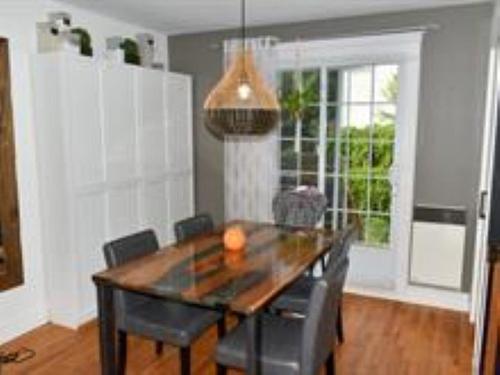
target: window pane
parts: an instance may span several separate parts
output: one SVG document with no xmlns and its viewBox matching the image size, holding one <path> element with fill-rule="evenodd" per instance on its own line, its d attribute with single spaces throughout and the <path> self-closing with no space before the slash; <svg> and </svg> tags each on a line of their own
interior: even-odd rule
<svg viewBox="0 0 500 375">
<path fill-rule="evenodd" d="M 325 195 L 327 199 L 327 207 L 332 208 L 333 206 L 334 183 L 334 178 L 332 177 L 326 177 L 325 180 Z"/>
<path fill-rule="evenodd" d="M 379 65 L 375 67 L 375 102 L 389 102 L 396 103 L 399 89 L 398 74 L 398 65 Z"/>
<path fill-rule="evenodd" d="M 302 137 L 311 138 L 317 138 L 319 137 L 320 107 L 314 106 L 316 107 L 310 107 L 305 111 L 304 116 L 302 122 Z"/>
<path fill-rule="evenodd" d="M 347 225 L 354 224 L 358 224 L 362 226 L 363 219 L 361 215 L 359 213 L 355 213 L 344 210 L 340 210 L 336 212 L 337 222 L 337 228 L 342 228 L 346 226 Z"/>
<path fill-rule="evenodd" d="M 328 102 L 332 103 L 338 101 L 339 93 L 338 95 L 339 87 L 339 72 L 336 70 L 329 70 L 328 73 L 328 89 L 327 98 Z"/>
<path fill-rule="evenodd" d="M 348 177 L 347 203 L 348 207 L 352 210 L 363 211 L 367 209 L 368 190 L 368 179 L 365 177 Z"/>
<path fill-rule="evenodd" d="M 373 176 L 378 177 L 383 177 L 388 178 L 393 163 L 394 149 L 394 144 L 389 141 L 385 142 L 383 141 L 379 141 L 372 144 L 372 172 Z"/>
<path fill-rule="evenodd" d="M 314 102 L 318 103 L 320 98 L 320 72 L 319 68 L 314 70 L 307 70 L 302 72 L 302 86 L 303 90 L 307 93 L 308 99 Z"/>
<path fill-rule="evenodd" d="M 390 181 L 387 179 L 372 179 L 370 187 L 370 210 L 375 211 L 381 213 L 390 213 L 391 204 L 392 188 Z"/>
<path fill-rule="evenodd" d="M 369 128 L 371 123 L 372 117 L 371 108 L 373 106 L 366 104 L 368 105 L 349 105 L 348 110 L 348 115 L 347 120 L 350 128 L 359 129 L 365 129 Z"/>
<path fill-rule="evenodd" d="M 347 205 L 347 196 L 345 195 L 346 189 L 346 183 L 347 179 L 344 177 L 338 177 L 338 187 L 336 191 L 334 191 L 334 196 L 337 200 L 337 208 L 342 209 L 346 207 Z"/>
<path fill-rule="evenodd" d="M 301 171 L 317 172 L 318 164 L 317 145 L 317 141 L 307 141 L 305 140 L 301 142 Z"/>
<path fill-rule="evenodd" d="M 328 140 L 327 143 L 326 148 L 327 146 L 326 153 L 326 169 L 327 173 L 333 173 L 337 172 L 336 161 L 336 146 L 339 142 L 335 140 Z"/>
<path fill-rule="evenodd" d="M 294 141 L 281 141 L 281 170 L 297 170 L 297 155 L 294 149 Z"/>
<path fill-rule="evenodd" d="M 324 222 L 324 228 L 328 229 L 332 229 L 333 221 L 333 212 L 329 210 L 325 213 Z"/>
<path fill-rule="evenodd" d="M 390 236 L 390 216 L 373 216 L 367 217 L 365 216 L 363 221 L 364 229 L 364 242 L 368 244 L 375 245 L 385 245 L 389 244 Z"/>
<path fill-rule="evenodd" d="M 340 152 L 339 159 L 338 164 L 339 162 L 338 169 L 338 173 L 343 175 L 344 174 L 348 173 L 349 157 L 349 144 L 346 142 L 341 142 L 340 145 Z"/>
<path fill-rule="evenodd" d="M 392 137 L 394 134 L 394 129 L 396 122 L 396 106 L 393 104 L 377 104 L 374 109 L 374 121 L 375 126 L 383 127 L 386 126 L 390 126 L 392 129 Z"/>
<path fill-rule="evenodd" d="M 293 137 L 295 136 L 295 132 L 296 126 L 295 121 L 291 115 L 286 111 L 282 111 L 281 119 L 282 123 L 281 131 L 282 137 Z"/>
<path fill-rule="evenodd" d="M 347 99 L 351 102 L 370 102 L 372 99 L 372 70 L 371 66 L 366 66 L 349 70 L 350 76 L 349 99 Z"/>
<path fill-rule="evenodd" d="M 280 97 L 283 98 L 290 94 L 295 88 L 295 72 L 293 71 L 282 71 L 280 75 Z"/>
<path fill-rule="evenodd" d="M 340 119 L 339 107 L 337 106 L 328 106 L 327 111 L 327 137 L 332 138 L 337 136 L 338 127 Z"/>
<path fill-rule="evenodd" d="M 370 150 L 370 144 L 365 141 L 352 141 L 349 145 L 349 175 L 364 176 L 368 174 Z"/>
<path fill-rule="evenodd" d="M 312 186 L 317 187 L 318 185 L 318 178 L 317 174 L 308 174 L 302 173 L 300 177 L 300 185 L 303 186 Z"/>
<path fill-rule="evenodd" d="M 295 189 L 297 186 L 297 179 L 295 176 L 289 175 L 282 175 L 280 179 L 280 182 L 281 190 L 288 190 Z"/>
</svg>

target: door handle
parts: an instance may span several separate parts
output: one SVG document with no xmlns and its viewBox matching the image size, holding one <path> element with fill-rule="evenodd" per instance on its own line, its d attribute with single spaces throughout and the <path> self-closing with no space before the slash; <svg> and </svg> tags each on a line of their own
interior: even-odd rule
<svg viewBox="0 0 500 375">
<path fill-rule="evenodd" d="M 484 219 L 486 218 L 486 211 L 485 213 L 486 207 L 486 199 L 488 195 L 488 191 L 484 190 L 480 193 L 479 212 L 478 214 L 479 218 Z"/>
</svg>

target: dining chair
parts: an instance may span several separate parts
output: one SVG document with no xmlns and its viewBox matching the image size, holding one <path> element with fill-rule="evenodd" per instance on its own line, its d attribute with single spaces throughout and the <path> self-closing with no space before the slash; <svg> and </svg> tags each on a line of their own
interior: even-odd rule
<svg viewBox="0 0 500 375">
<path fill-rule="evenodd" d="M 315 188 L 307 188 L 302 190 L 288 190 L 279 192 L 274 196 L 272 204 L 273 217 L 276 224 L 297 227 L 303 227 L 314 228 L 321 219 L 327 207 L 327 199 L 325 195 Z"/>
<path fill-rule="evenodd" d="M 271 305 L 272 310 L 280 312 L 284 311 L 293 313 L 303 317 L 306 313 L 312 293 L 315 281 L 314 277 L 310 275 L 305 275 L 295 282 L 280 295 Z M 337 259 L 348 259 L 350 249 L 354 241 L 358 238 L 359 233 L 357 226 L 350 226 L 344 233 L 338 245 L 332 247 L 328 255 L 328 263 Z M 344 332 L 342 306 L 342 298 L 339 303 L 339 310 L 337 315 L 336 330 L 340 344 L 344 342 Z"/>
<path fill-rule="evenodd" d="M 224 334 L 223 316 L 217 312 L 176 302 L 172 302 L 122 290 L 115 290 L 115 312 L 118 342 L 118 374 L 125 374 L 127 351 L 127 334 L 132 334 L 156 341 L 156 354 L 161 355 L 163 342 L 180 348 L 181 374 L 190 375 L 190 344 L 211 326 L 217 323 L 219 337 Z M 104 255 L 108 267 L 117 267 L 127 262 L 155 252 L 160 248 L 155 233 L 150 229 L 112 241 L 104 245 Z"/>
<path fill-rule="evenodd" d="M 214 226 L 212 218 L 209 214 L 204 213 L 179 221 L 174 224 L 174 230 L 177 243 L 188 239 L 196 235 L 197 235 L 213 231 L 214 230 Z"/>
<path fill-rule="evenodd" d="M 260 348 L 258 360 L 262 375 L 311 375 L 318 374 L 322 366 L 326 364 L 326 375 L 335 375 L 335 329 L 339 303 L 349 263 L 348 258 L 338 258 L 329 264 L 324 275 L 315 281 L 305 319 L 296 319 L 264 313 L 259 317 L 261 331 L 259 337 Z M 225 375 L 228 368 L 244 369 L 246 364 L 246 329 L 244 321 L 221 340 L 216 349 L 217 375 Z"/>
</svg>

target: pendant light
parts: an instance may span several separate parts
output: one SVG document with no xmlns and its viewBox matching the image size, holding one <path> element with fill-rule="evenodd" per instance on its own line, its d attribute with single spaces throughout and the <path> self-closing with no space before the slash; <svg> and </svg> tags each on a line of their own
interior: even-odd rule
<svg viewBox="0 0 500 375">
<path fill-rule="evenodd" d="M 252 50 L 246 46 L 246 8 L 245 0 L 241 0 L 241 46 L 223 77 L 206 98 L 204 105 L 205 124 L 216 136 L 245 135 L 260 135 L 268 133 L 278 123 L 280 115 L 280 106 L 276 95 L 256 67 Z"/>
</svg>

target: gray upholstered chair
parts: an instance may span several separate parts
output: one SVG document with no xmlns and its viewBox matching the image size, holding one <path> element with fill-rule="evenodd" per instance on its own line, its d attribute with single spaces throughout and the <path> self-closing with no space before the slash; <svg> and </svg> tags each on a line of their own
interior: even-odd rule
<svg viewBox="0 0 500 375">
<path fill-rule="evenodd" d="M 209 214 L 201 214 L 182 220 L 174 224 L 174 229 L 177 242 L 183 241 L 197 235 L 210 232 L 214 230 L 214 226 L 212 218 Z"/>
<path fill-rule="evenodd" d="M 307 311 L 315 280 L 311 275 L 302 277 L 294 283 L 273 302 L 271 308 L 276 311 L 287 311 L 304 316 Z M 338 246 L 334 246 L 328 254 L 328 264 L 337 259 L 347 259 L 352 244 L 359 236 L 358 228 L 355 226 L 350 226 L 345 232 Z M 344 335 L 342 307 L 342 301 L 340 301 L 338 315 L 336 332 L 337 332 L 339 342 L 344 342 Z"/>
<path fill-rule="evenodd" d="M 293 190 L 281 191 L 273 198 L 272 206 L 275 223 L 279 225 L 314 228 L 321 219 L 327 207 L 327 200 L 326 196 L 314 188 L 310 188 L 301 191 Z"/>
<path fill-rule="evenodd" d="M 162 344 L 167 343 L 180 348 L 181 362 L 181 371 L 183 375 L 188 375 L 190 371 L 190 344 L 211 326 L 217 322 L 219 335 L 224 334 L 223 316 L 217 312 L 201 308 L 155 298 L 130 292 L 117 290 L 115 294 L 115 313 L 118 338 L 118 374 L 124 374 L 125 370 L 127 351 L 127 334 L 137 335 L 156 341 L 156 348 L 157 354 L 161 354 Z M 104 244 L 104 253 L 108 267 L 115 267 L 137 258 L 153 253 L 160 248 L 155 233 L 151 230 L 147 230 Z"/>
<path fill-rule="evenodd" d="M 318 374 L 322 366 L 326 363 L 327 375 L 333 375 L 335 371 L 335 356 L 334 352 L 335 330 L 338 308 L 349 262 L 347 258 L 338 258 L 330 262 L 324 275 L 315 281 L 305 319 L 293 319 L 270 314 L 262 314 L 261 319 L 260 349 L 259 364 L 263 375 L 311 375 Z M 227 368 L 235 368 L 244 369 L 246 362 L 246 330 L 243 322 L 220 341 L 217 347 L 215 356 L 218 366 L 217 371 L 218 375 L 224 375 Z"/>
</svg>

